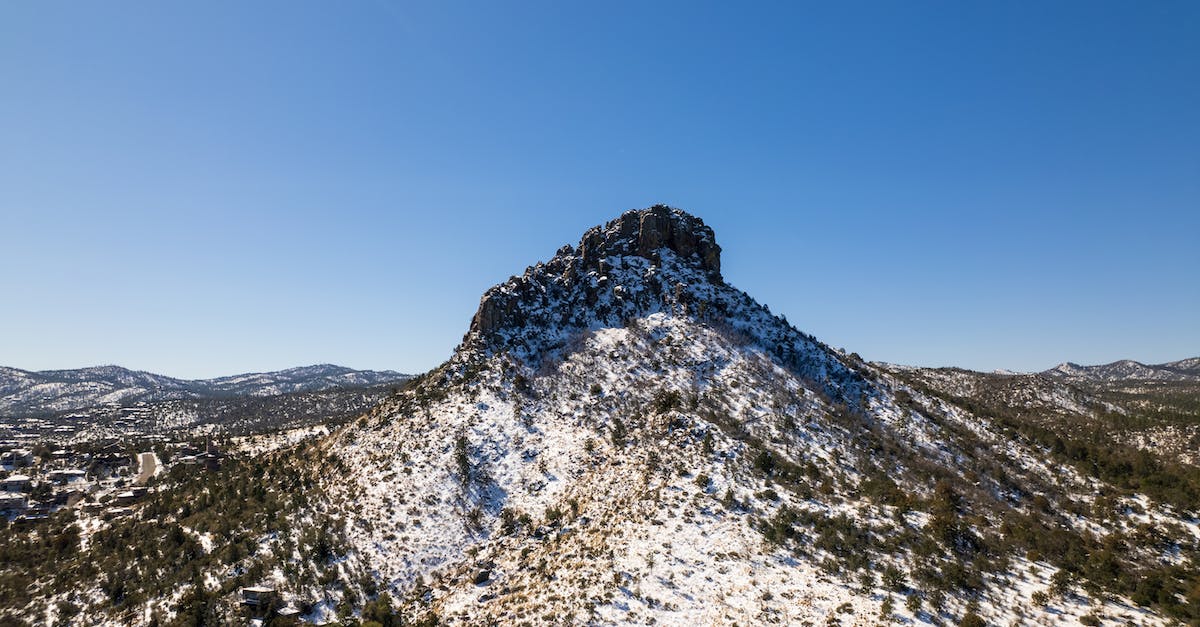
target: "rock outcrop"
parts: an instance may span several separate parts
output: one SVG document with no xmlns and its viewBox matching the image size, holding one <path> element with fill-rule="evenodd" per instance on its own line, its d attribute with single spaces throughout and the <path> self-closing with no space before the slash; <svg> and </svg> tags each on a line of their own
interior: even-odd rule
<svg viewBox="0 0 1200 627">
<path fill-rule="evenodd" d="M 602 270 L 600 264 L 607 256 L 636 255 L 656 262 L 659 249 L 667 248 L 683 259 L 694 259 L 714 280 L 720 277 L 720 248 L 716 243 L 713 231 L 700 219 L 681 210 L 662 205 L 656 205 L 648 209 L 629 211 L 602 227 L 594 227 L 585 233 L 579 245 L 578 254 L 585 269 Z"/>
<path fill-rule="evenodd" d="M 577 314 L 580 305 L 593 306 L 604 289 L 612 290 L 613 286 L 607 285 L 607 276 L 616 258 L 636 257 L 647 260 L 652 268 L 661 263 L 664 251 L 669 251 L 674 259 L 699 271 L 709 281 L 721 284 L 720 253 L 713 231 L 700 219 L 681 210 L 663 205 L 656 205 L 646 209 L 629 211 L 602 226 L 593 227 L 585 233 L 577 247 L 563 246 L 550 261 L 528 268 L 525 273 L 491 289 L 483 296 L 467 337 L 486 341 L 507 327 L 517 327 L 526 323 L 526 314 L 534 310 L 557 309 L 551 315 L 566 323 Z M 583 301 L 556 299 L 547 294 L 546 286 L 550 281 L 569 292 L 577 292 L 583 295 Z"/>
</svg>

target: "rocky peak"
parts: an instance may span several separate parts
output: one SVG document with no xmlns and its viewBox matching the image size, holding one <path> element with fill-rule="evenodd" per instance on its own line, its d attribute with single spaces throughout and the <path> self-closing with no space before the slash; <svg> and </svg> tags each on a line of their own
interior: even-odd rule
<svg viewBox="0 0 1200 627">
<path fill-rule="evenodd" d="M 663 205 L 656 205 L 646 209 L 628 211 L 602 227 L 598 226 L 587 231 L 580 242 L 578 254 L 585 269 L 601 269 L 600 263 L 609 256 L 634 255 L 657 262 L 659 249 L 667 248 L 684 260 L 695 260 L 712 279 L 720 279 L 720 248 L 716 243 L 713 231 L 700 219 L 681 210 Z"/>
<path fill-rule="evenodd" d="M 745 293 L 724 282 L 720 274 L 720 251 L 712 231 L 703 221 L 679 209 L 658 205 L 646 209 L 626 212 L 610 222 L 586 231 L 577 247 L 564 246 L 547 262 L 539 263 L 487 291 L 446 373 L 473 373 L 470 366 L 499 353 L 538 368 L 547 359 L 561 359 L 590 330 L 625 327 L 651 317 L 682 319 L 709 329 L 737 344 L 754 346 L 806 381 L 817 382 L 827 398 L 859 408 L 872 385 L 857 371 L 861 360 L 837 355 L 830 348 L 798 330 Z"/>
<path fill-rule="evenodd" d="M 550 261 L 530 267 L 524 273 L 488 290 L 484 295 L 466 338 L 491 344 L 505 331 L 534 322 L 540 324 L 576 326 L 589 324 L 585 310 L 598 306 L 607 313 L 590 316 L 599 319 L 620 313 L 629 314 L 643 306 L 659 306 L 663 300 L 650 294 L 672 286 L 661 285 L 655 277 L 666 256 L 673 266 L 702 281 L 720 284 L 720 252 L 713 231 L 700 219 L 677 208 L 656 205 L 646 209 L 628 211 L 606 224 L 586 231 L 577 247 L 563 246 Z M 619 283 L 614 273 L 614 266 L 624 267 Z M 639 292 L 640 303 L 625 297 L 634 292 Z M 649 290 L 638 289 L 646 285 L 649 281 Z"/>
</svg>

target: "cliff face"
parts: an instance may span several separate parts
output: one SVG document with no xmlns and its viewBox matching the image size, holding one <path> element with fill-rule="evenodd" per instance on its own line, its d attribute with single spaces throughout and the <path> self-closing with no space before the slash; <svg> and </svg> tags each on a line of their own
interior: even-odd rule
<svg viewBox="0 0 1200 627">
<path fill-rule="evenodd" d="M 615 265 L 636 266 L 642 260 L 642 276 L 652 275 L 663 262 L 664 252 L 680 265 L 712 283 L 721 283 L 720 252 L 713 232 L 702 220 L 683 211 L 663 205 L 657 205 L 646 209 L 629 211 L 604 225 L 588 229 L 577 247 L 563 246 L 550 261 L 528 268 L 525 273 L 491 289 L 482 297 L 479 309 L 473 317 L 468 337 L 487 342 L 505 330 L 525 325 L 529 313 L 551 307 L 555 309 L 552 322 L 567 323 L 578 320 L 579 308 L 593 306 L 616 287 L 609 278 Z M 631 283 L 616 290 L 617 300 L 624 301 L 622 294 L 657 292 L 664 286 L 653 280 L 646 282 L 637 277 Z M 644 293 L 638 306 L 657 306 L 662 300 Z"/>
<path fill-rule="evenodd" d="M 720 280 L 720 248 L 716 243 L 713 231 L 698 218 L 680 210 L 661 205 L 656 205 L 647 209 L 627 212 L 602 227 L 594 227 L 585 233 L 579 245 L 579 257 L 584 268 L 601 270 L 601 262 L 609 256 L 634 255 L 653 261 L 659 261 L 658 250 L 666 248 L 685 260 L 693 260 L 713 279 Z"/>
</svg>

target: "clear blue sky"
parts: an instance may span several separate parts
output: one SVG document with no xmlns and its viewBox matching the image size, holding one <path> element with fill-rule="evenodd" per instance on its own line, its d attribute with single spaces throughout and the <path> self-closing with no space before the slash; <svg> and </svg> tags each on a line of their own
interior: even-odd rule
<svg viewBox="0 0 1200 627">
<path fill-rule="evenodd" d="M 288 2 L 6 2 L 0 11 L 0 364 L 39 370 L 113 363 L 185 378 L 317 363 L 418 372 L 440 363 L 460 340 L 482 292 L 626 209 L 667 202 L 705 218 L 724 247 L 725 278 L 819 338 L 874 360 L 977 368 L 1043 369 L 1065 359 L 1094 364 L 1127 357 L 1152 362 L 1200 355 L 1200 2 L 1149 2 L 617 3 Z"/>
</svg>

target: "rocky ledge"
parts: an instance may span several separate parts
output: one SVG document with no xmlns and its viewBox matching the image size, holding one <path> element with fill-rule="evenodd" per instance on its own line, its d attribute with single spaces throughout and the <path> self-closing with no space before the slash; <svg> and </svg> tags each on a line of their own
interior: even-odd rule
<svg viewBox="0 0 1200 627">
<path fill-rule="evenodd" d="M 602 227 L 598 226 L 588 230 L 581 240 L 578 251 L 584 269 L 601 270 L 602 260 L 612 256 L 635 255 L 656 262 L 659 249 L 667 248 L 683 259 L 694 259 L 714 280 L 720 277 L 720 248 L 716 243 L 713 231 L 700 219 L 681 210 L 663 205 L 656 205 L 647 209 L 628 211 Z"/>
<path fill-rule="evenodd" d="M 548 277 L 561 286 L 584 285 L 590 296 L 586 301 L 594 301 L 594 286 L 588 276 L 601 277 L 607 275 L 613 257 L 641 257 L 653 265 L 660 264 L 663 250 L 671 251 L 674 257 L 700 270 L 712 283 L 721 283 L 720 264 L 721 248 L 717 245 L 713 231 L 701 219 L 679 209 L 663 205 L 656 205 L 646 209 L 628 211 L 604 225 L 591 228 L 583 236 L 578 247 L 563 246 L 549 262 L 528 268 L 523 276 L 515 277 L 488 290 L 483 296 L 467 337 L 488 338 L 505 327 L 523 323 L 522 306 L 546 300 L 545 284 Z M 579 303 L 565 303 L 561 305 L 578 307 Z M 563 312 L 564 316 L 578 312 Z"/>
</svg>

